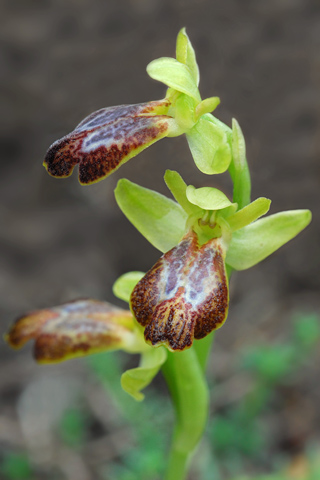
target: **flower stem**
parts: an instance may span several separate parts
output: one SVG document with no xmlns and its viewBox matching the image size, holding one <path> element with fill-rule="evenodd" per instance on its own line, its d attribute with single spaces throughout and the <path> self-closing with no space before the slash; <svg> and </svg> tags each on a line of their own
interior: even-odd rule
<svg viewBox="0 0 320 480">
<path fill-rule="evenodd" d="M 214 338 L 214 331 L 208 335 L 204 338 L 200 340 L 195 340 L 194 345 L 195 350 L 198 358 L 198 360 L 203 371 L 204 373 L 206 370 L 207 364 L 210 353 L 210 352 Z"/>
<path fill-rule="evenodd" d="M 169 387 L 175 407 L 176 413 L 176 422 L 165 480 L 184 480 L 187 475 L 189 463 L 196 446 L 200 440 L 204 430 L 207 418 L 208 410 L 208 389 L 201 365 L 198 360 L 195 350 L 192 346 L 191 348 L 182 352 L 173 353 L 169 352 L 167 361 L 163 367 L 163 372 Z"/>
</svg>

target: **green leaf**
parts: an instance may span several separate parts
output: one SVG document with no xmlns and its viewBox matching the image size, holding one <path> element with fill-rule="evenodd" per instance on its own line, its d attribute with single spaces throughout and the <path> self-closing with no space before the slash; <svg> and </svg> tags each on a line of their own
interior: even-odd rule
<svg viewBox="0 0 320 480">
<path fill-rule="evenodd" d="M 62 440 L 67 446 L 76 448 L 82 446 L 85 440 L 87 425 L 87 421 L 86 414 L 82 411 L 78 409 L 73 407 L 68 409 L 64 412 L 59 425 L 59 433 Z"/>
<path fill-rule="evenodd" d="M 320 338 L 320 318 L 318 314 L 314 313 L 296 313 L 294 319 L 294 328 L 293 332 L 296 340 L 302 347 L 310 348 L 314 346 L 319 342 Z"/>
<path fill-rule="evenodd" d="M 228 141 L 226 132 L 211 122 L 202 117 L 201 117 L 194 127 L 186 133 L 187 140 L 196 165 L 200 171 L 206 174 L 217 174 L 225 172 L 228 168 L 231 161 L 231 150 Z"/>
<path fill-rule="evenodd" d="M 196 60 L 195 52 L 188 36 L 186 32 L 185 28 L 182 28 L 179 33 L 177 39 L 176 51 L 176 55 L 177 61 L 182 63 L 188 66 L 191 72 L 193 78 L 197 86 L 199 85 L 199 69 Z"/>
<path fill-rule="evenodd" d="M 142 354 L 141 357 L 140 366 L 136 368 L 131 369 L 124 372 L 121 378 L 121 384 L 123 389 L 134 398 L 138 401 L 142 401 L 145 397 L 140 391 L 149 385 L 160 369 L 167 357 L 167 353 L 166 348 L 160 347 L 158 348 L 150 348 L 147 352 Z"/>
<path fill-rule="evenodd" d="M 233 118 L 232 123 L 232 161 L 229 170 L 234 186 L 233 195 L 233 201 L 238 203 L 240 209 L 249 204 L 251 195 L 251 181 L 250 174 L 246 158 L 246 149 L 244 137 L 241 129 L 237 121 Z"/>
<path fill-rule="evenodd" d="M 4 457 L 1 465 L 0 472 L 3 473 L 8 480 L 29 480 L 33 477 L 31 465 L 27 455 L 23 453 L 10 453 L 6 454 L 3 454 Z"/>
<path fill-rule="evenodd" d="M 147 67 L 147 72 L 151 78 L 155 79 L 176 90 L 190 96 L 199 102 L 201 99 L 197 86 L 192 73 L 188 66 L 179 62 L 175 59 L 167 57 L 162 57 L 152 61 Z"/>
<path fill-rule="evenodd" d="M 260 262 L 294 237 L 310 223 L 311 219 L 311 212 L 308 210 L 296 210 L 283 212 L 260 219 L 253 223 L 234 233 L 227 253 L 226 263 L 236 270 L 243 270 L 251 267 Z"/>
<path fill-rule="evenodd" d="M 196 205 L 201 208 L 207 210 L 218 210 L 223 209 L 232 205 L 230 201 L 224 193 L 217 189 L 212 187 L 202 187 L 197 189 L 193 186 L 189 185 L 186 190 L 186 194 L 187 198 L 192 204 Z"/>
<path fill-rule="evenodd" d="M 202 209 L 193 204 L 187 199 L 186 192 L 187 186 L 178 172 L 170 170 L 166 170 L 164 177 L 166 184 L 176 200 L 178 202 L 188 215 L 193 215 L 199 214 L 199 218 L 202 214 Z"/>
<path fill-rule="evenodd" d="M 122 275 L 116 280 L 113 286 L 113 292 L 116 297 L 129 303 L 131 294 L 135 286 L 145 274 L 144 272 L 135 271 L 129 272 Z"/>
<path fill-rule="evenodd" d="M 282 343 L 283 344 L 263 345 L 259 345 L 259 347 L 252 347 L 244 352 L 241 366 L 246 369 L 255 372 L 258 376 L 259 380 L 266 380 L 273 383 L 279 382 L 283 378 L 287 376 L 297 365 L 297 357 L 294 345 Z"/>
<path fill-rule="evenodd" d="M 162 252 L 166 252 L 178 244 L 185 232 L 187 215 L 180 205 L 168 198 L 158 193 L 133 183 L 126 179 L 122 179 L 118 182 L 115 192 L 116 200 L 120 208 L 127 218 L 148 241 L 156 248 Z"/>
<path fill-rule="evenodd" d="M 260 217 L 264 215 L 269 211 L 271 200 L 264 197 L 260 197 L 248 205 L 227 218 L 227 220 L 232 230 L 235 231 L 240 229 L 248 225 Z"/>
</svg>

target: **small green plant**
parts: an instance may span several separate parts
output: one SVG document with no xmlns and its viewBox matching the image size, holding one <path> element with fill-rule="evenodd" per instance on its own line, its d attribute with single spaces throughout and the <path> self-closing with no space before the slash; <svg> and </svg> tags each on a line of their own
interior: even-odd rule
<svg viewBox="0 0 320 480">
<path fill-rule="evenodd" d="M 166 480 L 181 480 L 186 478 L 192 456 L 202 436 L 208 417 L 208 389 L 205 376 L 205 369 L 213 338 L 212 332 L 223 325 L 227 317 L 229 302 L 229 280 L 233 270 L 243 270 L 254 266 L 294 237 L 310 223 L 311 213 L 307 210 L 286 211 L 262 218 L 269 210 L 270 200 L 263 197 L 251 201 L 251 183 L 243 135 L 238 122 L 233 119 L 231 128 L 212 115 L 219 103 L 219 98 L 213 97 L 202 100 L 199 91 L 199 73 L 194 50 L 183 28 L 177 37 L 176 58 L 162 58 L 152 61 L 146 69 L 150 77 L 165 84 L 168 88 L 164 99 L 137 105 L 104 108 L 88 116 L 72 132 L 56 142 L 49 148 L 43 165 L 53 177 L 68 177 L 78 164 L 80 184 L 87 185 L 105 178 L 141 151 L 162 138 L 185 135 L 196 167 L 207 176 L 229 172 L 233 184 L 232 201 L 226 194 L 214 187 L 197 187 L 186 184 L 179 173 L 168 169 L 164 179 L 175 200 L 124 179 L 120 180 L 115 191 L 115 197 L 121 210 L 146 239 L 164 254 L 148 272 L 128 272 L 115 282 L 114 295 L 130 304 L 130 310 L 123 310 L 97 300 L 79 300 L 61 306 L 29 313 L 15 323 L 6 337 L 11 346 L 18 348 L 30 339 L 35 338 L 35 358 L 43 364 L 107 350 L 121 349 L 129 353 L 140 353 L 140 365 L 123 373 L 121 379 L 122 388 L 139 402 L 144 396 L 142 391 L 161 369 L 169 387 L 175 408 L 176 422 L 165 476 Z M 278 361 L 289 362 L 291 352 L 286 352 Z M 271 367 L 261 365 L 265 372 Z"/>
<path fill-rule="evenodd" d="M 281 399 L 281 388 L 295 385 L 297 377 L 308 363 L 313 362 L 320 342 L 320 333 L 316 327 L 319 323 L 319 317 L 315 314 L 296 314 L 291 325 L 290 333 L 287 340 L 247 347 L 235 357 L 235 368 L 237 375 L 246 374 L 249 379 L 250 388 L 237 402 L 233 402 L 216 412 L 215 417 L 209 421 L 207 432 L 214 452 L 218 471 L 228 471 L 227 478 L 231 478 L 236 472 L 245 471 L 245 459 L 250 458 L 250 464 L 258 466 L 266 462 L 270 463 L 270 452 L 274 451 L 274 439 L 264 417 L 270 415 L 272 404 L 278 404 Z M 313 332 L 313 339 L 311 343 L 305 342 L 305 336 L 297 334 L 297 327 L 305 322 L 307 331 Z M 278 458 L 274 452 L 271 465 L 274 469 L 278 463 L 283 463 L 283 459 Z M 215 390 L 219 390 L 219 385 L 213 385 L 212 391 L 213 401 L 215 400 Z M 275 474 L 269 478 L 276 478 Z"/>
<path fill-rule="evenodd" d="M 22 453 L 8 453 L 5 457 L 0 467 L 0 471 L 6 480 L 32 480 L 32 469 L 28 458 L 26 454 Z"/>
<path fill-rule="evenodd" d="M 76 448 L 80 447 L 84 443 L 86 434 L 87 424 L 86 426 L 87 421 L 85 413 L 81 410 L 76 408 L 70 408 L 65 411 L 60 421 L 59 428 L 59 434 L 62 442 L 71 447 Z"/>
</svg>

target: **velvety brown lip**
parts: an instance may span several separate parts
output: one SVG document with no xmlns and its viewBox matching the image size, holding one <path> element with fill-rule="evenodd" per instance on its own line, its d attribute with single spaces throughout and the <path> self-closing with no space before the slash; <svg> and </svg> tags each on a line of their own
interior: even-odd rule
<svg viewBox="0 0 320 480">
<path fill-rule="evenodd" d="M 222 325 L 227 317 L 228 307 L 228 286 L 224 261 L 224 255 L 221 239 L 215 238 L 200 246 L 196 234 L 191 230 L 177 246 L 162 256 L 149 272 L 138 283 L 131 294 L 131 306 L 137 320 L 145 329 L 144 333 L 146 341 L 154 345 L 165 345 L 172 350 L 183 350 L 191 346 L 194 338 L 201 339 Z"/>
<path fill-rule="evenodd" d="M 161 110 L 166 110 L 169 105 L 167 99 L 138 105 L 126 105 L 101 109 L 91 114 L 78 125 L 74 131 L 52 144 L 47 153 L 44 161 L 44 165 L 50 175 L 61 178 L 70 176 L 75 166 L 79 163 L 79 179 L 81 184 L 88 184 L 96 182 L 106 177 L 131 158 L 155 142 L 167 135 L 171 118 L 164 114 L 158 115 Z"/>
<path fill-rule="evenodd" d="M 62 361 L 74 357 L 105 350 L 116 348 L 122 348 L 131 337 L 133 326 L 133 317 L 129 311 L 120 309 L 108 303 L 95 300 L 77 300 L 59 306 L 31 312 L 17 319 L 6 336 L 7 341 L 13 348 L 20 348 L 30 339 L 35 339 L 34 354 L 36 361 L 47 363 Z"/>
</svg>

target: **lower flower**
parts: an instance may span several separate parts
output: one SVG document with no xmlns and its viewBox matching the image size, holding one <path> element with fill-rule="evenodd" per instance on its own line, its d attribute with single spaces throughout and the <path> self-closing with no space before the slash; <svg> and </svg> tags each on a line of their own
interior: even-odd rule
<svg viewBox="0 0 320 480">
<path fill-rule="evenodd" d="M 170 351 L 183 350 L 190 347 L 195 339 L 202 339 L 212 331 L 222 326 L 227 317 L 228 307 L 228 284 L 225 266 L 225 257 L 226 253 L 222 237 L 212 239 L 201 246 L 195 232 L 191 229 L 176 247 L 165 253 L 147 274 L 136 285 L 131 296 L 131 308 L 139 324 L 145 327 L 144 336 L 146 341 L 154 346 L 165 345 Z"/>
<path fill-rule="evenodd" d="M 35 339 L 34 352 L 35 359 L 41 363 L 50 363 L 63 361 L 72 358 L 108 350 L 121 349 L 131 352 L 138 352 L 143 351 L 145 343 L 134 323 L 132 315 L 130 311 L 118 308 L 108 303 L 95 300 L 77 300 L 59 306 L 31 312 L 19 318 L 11 328 L 5 338 L 11 347 L 20 349 L 28 340 Z"/>
</svg>

